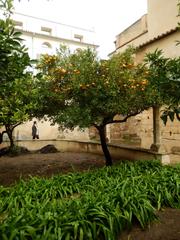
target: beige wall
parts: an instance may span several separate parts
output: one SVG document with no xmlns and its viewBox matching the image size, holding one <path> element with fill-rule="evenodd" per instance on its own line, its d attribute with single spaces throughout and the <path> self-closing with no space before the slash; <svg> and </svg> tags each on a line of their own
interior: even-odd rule
<svg viewBox="0 0 180 240">
<path fill-rule="evenodd" d="M 140 18 L 140 19 L 130 26 L 125 30 L 116 36 L 116 52 L 122 52 L 130 45 L 135 46 L 133 47 L 138 47 L 147 43 L 151 41 L 155 40 L 155 45 L 157 44 L 157 48 L 164 49 L 165 56 L 180 56 L 176 53 L 177 49 L 175 46 L 175 41 L 180 40 L 180 36 L 179 33 L 174 34 L 170 37 L 167 33 L 175 29 L 180 21 L 180 17 L 177 16 L 178 14 L 177 0 L 148 0 L 148 13 Z M 158 37 L 164 35 L 168 35 L 161 39 L 161 43 L 160 41 L 156 41 Z M 156 48 L 154 45 L 154 51 Z M 149 45 L 147 48 L 149 49 Z"/>
<path fill-rule="evenodd" d="M 178 0 L 148 0 L 148 25 L 149 39 L 156 37 L 161 34 L 166 32 L 176 27 L 178 22 L 180 19 L 177 17 L 178 13 L 178 8 L 177 6 Z"/>
<path fill-rule="evenodd" d="M 125 144 L 139 146 L 146 148 L 150 148 L 153 141 L 153 129 L 152 110 L 150 110 L 144 112 L 144 113 L 130 119 L 129 119 L 127 123 L 112 125 L 111 129 L 110 142 L 120 144 Z M 137 53 L 136 58 L 137 62 L 141 62 L 144 58 L 145 54 L 149 52 L 153 52 L 157 49 L 162 49 L 163 53 L 165 57 L 180 57 L 180 45 L 176 45 L 176 41 L 180 39 L 180 31 L 177 31 L 160 39 L 146 45 L 140 48 Z M 169 121 L 165 127 L 161 121 L 161 131 L 162 143 L 164 147 L 167 152 L 172 152 L 173 147 L 180 147 L 180 128 L 178 120 L 173 122 Z M 127 45 L 120 49 L 121 50 L 127 47 Z M 180 157 L 179 160 L 180 162 Z"/>
<path fill-rule="evenodd" d="M 165 36 L 162 38 L 146 45 L 145 45 L 138 50 L 137 55 L 137 61 L 139 62 L 143 60 L 146 53 L 153 52 L 157 49 L 161 49 L 163 51 L 163 55 L 166 57 L 170 57 L 172 58 L 179 57 L 180 55 L 180 45 L 177 45 L 176 42 L 178 40 L 180 40 L 180 31 L 175 31 L 177 32 L 174 32 L 169 35 Z"/>
<path fill-rule="evenodd" d="M 136 61 L 140 62 L 143 60 L 146 53 L 153 52 L 157 49 L 161 49 L 165 57 L 172 57 L 172 58 L 180 56 L 180 45 L 176 46 L 176 41 L 180 39 L 180 31 L 175 30 L 178 20 L 180 23 L 180 20 L 177 16 L 178 11 L 177 4 L 178 0 L 148 0 L 148 11 L 146 19 L 144 16 L 139 20 L 117 36 L 116 39 L 116 52 L 122 52 L 130 45 L 138 47 L 138 51 L 136 57 Z M 139 146 L 146 148 L 150 148 L 153 141 L 153 127 L 152 110 L 144 112 L 141 114 L 128 120 L 127 123 L 119 124 L 114 125 L 110 126 L 110 142 L 118 144 L 125 144 Z M 178 120 L 173 122 L 169 121 L 165 127 L 161 120 L 161 140 L 167 152 L 172 152 L 173 148 L 176 147 L 180 150 L 180 129 Z M 142 29 L 143 29 L 142 25 L 147 26 L 147 31 L 143 33 Z M 143 23 L 143 19 L 147 20 L 146 25 Z"/>
<path fill-rule="evenodd" d="M 32 139 L 32 128 L 33 122 L 35 120 L 36 120 L 38 125 L 39 133 L 40 140 L 47 140 L 64 139 L 83 140 L 89 140 L 89 131 L 90 130 L 86 129 L 83 131 L 77 128 L 76 127 L 73 131 L 67 130 L 59 130 L 57 124 L 53 125 L 48 121 L 42 121 L 44 120 L 39 121 L 36 119 L 33 119 L 33 121 L 32 121 L 27 122 L 15 128 L 14 133 L 13 135 L 16 140 L 28 140 Z"/>
<path fill-rule="evenodd" d="M 143 60 L 146 53 L 155 51 L 156 49 L 160 49 L 162 50 L 165 57 L 172 57 L 172 58 L 180 56 L 180 45 L 177 45 L 177 40 L 180 40 L 180 31 L 177 30 L 168 35 L 164 36 L 161 38 L 157 40 L 148 43 L 147 39 L 148 33 L 146 33 L 138 38 L 133 40 L 129 43 L 124 45 L 120 48 L 116 50 L 117 54 L 118 52 L 122 52 L 126 50 L 128 46 L 132 46 L 136 47 L 141 46 L 137 53 L 137 59 L 136 57 L 137 62 L 139 62 Z M 146 43 L 147 41 L 147 44 L 143 44 Z"/>
<path fill-rule="evenodd" d="M 146 34 L 148 29 L 147 28 L 147 14 L 146 14 L 132 25 L 129 27 L 124 31 L 118 35 L 116 37 L 116 49 L 122 47 L 130 42 L 132 45 L 132 41 L 134 46 L 137 46 L 138 43 L 138 41 L 136 45 L 136 40 L 139 40 L 140 37 L 142 43 L 142 41 L 147 41 L 147 34 Z"/>
</svg>

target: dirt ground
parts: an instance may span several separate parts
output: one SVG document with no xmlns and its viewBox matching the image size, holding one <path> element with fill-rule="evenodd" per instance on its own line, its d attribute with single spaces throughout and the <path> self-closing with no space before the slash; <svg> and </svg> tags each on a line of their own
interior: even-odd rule
<svg viewBox="0 0 180 240">
<path fill-rule="evenodd" d="M 37 153 L 31 153 L 19 156 L 14 157 L 10 157 L 6 156 L 0 157 L 0 185 L 7 186 L 12 185 L 21 178 L 26 179 L 30 176 L 40 176 L 49 177 L 55 174 L 62 173 L 66 173 L 72 171 L 84 171 L 88 169 L 92 169 L 104 166 L 104 160 L 103 156 L 85 153 L 67 153 L 60 152 L 56 153 L 49 153 L 45 154 Z M 123 232 L 119 238 L 119 240 L 180 240 L 180 210 L 167 208 L 162 211 L 157 213 L 159 219 L 143 230 L 138 226 L 134 226 L 131 230 Z"/>
</svg>

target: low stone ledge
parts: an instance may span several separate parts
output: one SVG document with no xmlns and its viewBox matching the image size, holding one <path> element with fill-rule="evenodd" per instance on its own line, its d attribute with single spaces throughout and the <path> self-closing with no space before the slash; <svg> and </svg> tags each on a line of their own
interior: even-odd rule
<svg viewBox="0 0 180 240">
<path fill-rule="evenodd" d="M 98 142 L 87 141 L 67 140 L 29 140 L 25 141 L 16 141 L 17 146 L 22 146 L 27 148 L 30 150 L 37 150 L 47 145 L 48 144 L 52 144 L 59 150 L 57 151 L 66 152 L 84 152 L 98 154 L 103 155 L 102 149 L 101 148 L 101 144 Z M 169 157 L 168 159 L 169 154 L 162 154 L 154 152 L 151 150 L 133 146 L 121 145 L 112 144 L 108 144 L 108 147 L 112 157 L 115 159 L 130 160 L 145 160 L 156 159 L 160 160 L 163 164 L 168 164 L 170 161 Z"/>
</svg>

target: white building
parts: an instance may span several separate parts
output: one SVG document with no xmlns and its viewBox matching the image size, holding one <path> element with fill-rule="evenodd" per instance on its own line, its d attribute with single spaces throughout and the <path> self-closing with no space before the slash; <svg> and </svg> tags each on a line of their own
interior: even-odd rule
<svg viewBox="0 0 180 240">
<path fill-rule="evenodd" d="M 15 13 L 12 18 L 15 24 L 15 28 L 20 30 L 23 34 L 22 37 L 25 41 L 25 44 L 28 48 L 30 57 L 34 59 L 38 58 L 40 54 L 45 53 L 54 54 L 61 44 L 64 44 L 70 47 L 71 50 L 74 50 L 78 48 L 83 48 L 90 47 L 95 49 L 98 47 L 95 43 L 95 31 L 92 29 L 87 29 L 73 26 L 64 24 L 57 22 L 31 16 L 28 16 L 21 13 Z"/>
<path fill-rule="evenodd" d="M 24 43 L 28 48 L 29 54 L 32 59 L 36 59 L 39 58 L 40 54 L 48 53 L 49 54 L 55 54 L 57 49 L 59 48 L 60 44 L 64 44 L 68 46 L 72 51 L 78 48 L 85 48 L 89 47 L 95 49 L 98 47 L 95 43 L 95 33 L 93 29 L 86 29 L 78 27 L 68 25 L 57 22 L 35 17 L 25 15 L 21 13 L 15 13 L 12 18 L 14 22 L 16 28 L 22 32 L 22 37 L 25 41 Z M 41 140 L 58 139 L 89 140 L 89 130 L 84 131 L 80 131 L 76 128 L 73 132 L 69 131 L 58 131 L 58 125 L 52 126 L 46 121 L 42 121 L 38 122 L 38 126 Z M 21 125 L 15 128 L 14 135 L 15 139 L 20 140 L 27 140 L 32 139 L 31 129 L 32 125 L 32 121 Z"/>
</svg>

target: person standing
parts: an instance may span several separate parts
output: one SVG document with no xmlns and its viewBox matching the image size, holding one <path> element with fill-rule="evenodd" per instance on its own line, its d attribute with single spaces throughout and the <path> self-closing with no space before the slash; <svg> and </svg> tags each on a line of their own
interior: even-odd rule
<svg viewBox="0 0 180 240">
<path fill-rule="evenodd" d="M 37 123 L 36 121 L 33 122 L 32 131 L 32 138 L 34 139 L 38 138 L 36 139 L 39 139 L 39 132 L 38 128 Z"/>
</svg>

